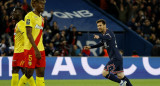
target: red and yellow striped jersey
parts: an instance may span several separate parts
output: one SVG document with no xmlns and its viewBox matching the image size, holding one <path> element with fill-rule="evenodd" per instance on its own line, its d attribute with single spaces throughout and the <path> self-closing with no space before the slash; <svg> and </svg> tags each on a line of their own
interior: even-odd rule
<svg viewBox="0 0 160 86">
<path fill-rule="evenodd" d="M 43 51 L 44 49 L 43 41 L 42 37 L 43 39 L 42 35 L 44 24 L 44 20 L 42 16 L 39 16 L 34 13 L 32 11 L 28 13 L 25 17 L 25 27 L 28 26 L 32 27 L 32 35 L 36 45 L 38 46 L 36 47 L 40 50 L 38 51 Z M 32 45 L 29 40 L 26 34 L 24 42 L 25 43 L 24 48 L 24 49 L 29 50 L 32 48 Z"/>
<path fill-rule="evenodd" d="M 14 32 L 14 53 L 20 53 L 24 52 L 24 42 L 25 28 L 25 24 L 23 20 L 22 20 L 18 22 L 15 27 Z"/>
</svg>

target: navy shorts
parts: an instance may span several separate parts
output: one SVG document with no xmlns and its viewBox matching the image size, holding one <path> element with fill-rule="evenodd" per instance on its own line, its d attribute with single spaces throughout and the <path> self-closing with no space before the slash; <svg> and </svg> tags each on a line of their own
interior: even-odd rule
<svg viewBox="0 0 160 86">
<path fill-rule="evenodd" d="M 110 60 L 106 65 L 104 69 L 105 70 L 110 72 L 114 74 L 118 74 L 117 73 L 123 72 L 123 60 Z"/>
</svg>

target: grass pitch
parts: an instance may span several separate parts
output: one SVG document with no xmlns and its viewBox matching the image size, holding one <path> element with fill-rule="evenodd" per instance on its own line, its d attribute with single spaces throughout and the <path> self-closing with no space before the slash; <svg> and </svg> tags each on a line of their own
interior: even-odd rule
<svg viewBox="0 0 160 86">
<path fill-rule="evenodd" d="M 45 80 L 46 86 L 118 86 L 120 85 L 116 83 L 109 80 Z M 159 86 L 160 84 L 160 79 L 131 79 L 131 84 L 132 82 L 133 86 Z M 11 81 L 9 80 L 0 80 L 0 86 L 11 86 Z M 25 85 L 28 86 L 30 85 Z"/>
</svg>

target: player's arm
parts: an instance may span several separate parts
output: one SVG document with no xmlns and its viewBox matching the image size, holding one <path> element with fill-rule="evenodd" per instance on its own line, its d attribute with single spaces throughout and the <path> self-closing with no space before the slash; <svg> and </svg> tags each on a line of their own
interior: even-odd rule
<svg viewBox="0 0 160 86">
<path fill-rule="evenodd" d="M 35 54 L 37 59 L 41 59 L 41 55 L 34 41 L 32 34 L 32 27 L 28 26 L 26 26 L 26 28 L 27 36 L 35 51 Z"/>
<path fill-rule="evenodd" d="M 102 42 L 100 42 L 97 44 L 89 47 L 92 48 L 96 48 L 100 47 L 104 45 Z"/>
<path fill-rule="evenodd" d="M 93 48 L 97 48 L 102 46 L 105 45 L 101 42 L 97 44 L 92 46 L 84 46 L 84 48 L 85 50 Z"/>
<path fill-rule="evenodd" d="M 108 32 L 107 34 L 106 34 L 102 36 L 100 35 L 101 36 L 97 35 L 94 35 L 94 39 L 98 39 L 107 40 L 111 40 L 112 37 L 111 36 Z"/>
</svg>

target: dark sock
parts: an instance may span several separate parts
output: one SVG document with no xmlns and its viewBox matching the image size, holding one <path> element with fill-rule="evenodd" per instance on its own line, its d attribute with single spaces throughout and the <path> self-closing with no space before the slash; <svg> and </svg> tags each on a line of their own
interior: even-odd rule
<svg viewBox="0 0 160 86">
<path fill-rule="evenodd" d="M 125 78 L 121 79 L 127 81 L 127 85 L 126 83 L 127 86 L 132 86 L 131 82 L 129 80 L 126 76 L 123 77 Z"/>
<path fill-rule="evenodd" d="M 120 83 L 122 81 L 116 77 L 116 76 L 112 74 L 108 74 L 108 76 L 107 74 L 105 78 L 109 79 L 115 82 Z"/>
</svg>

